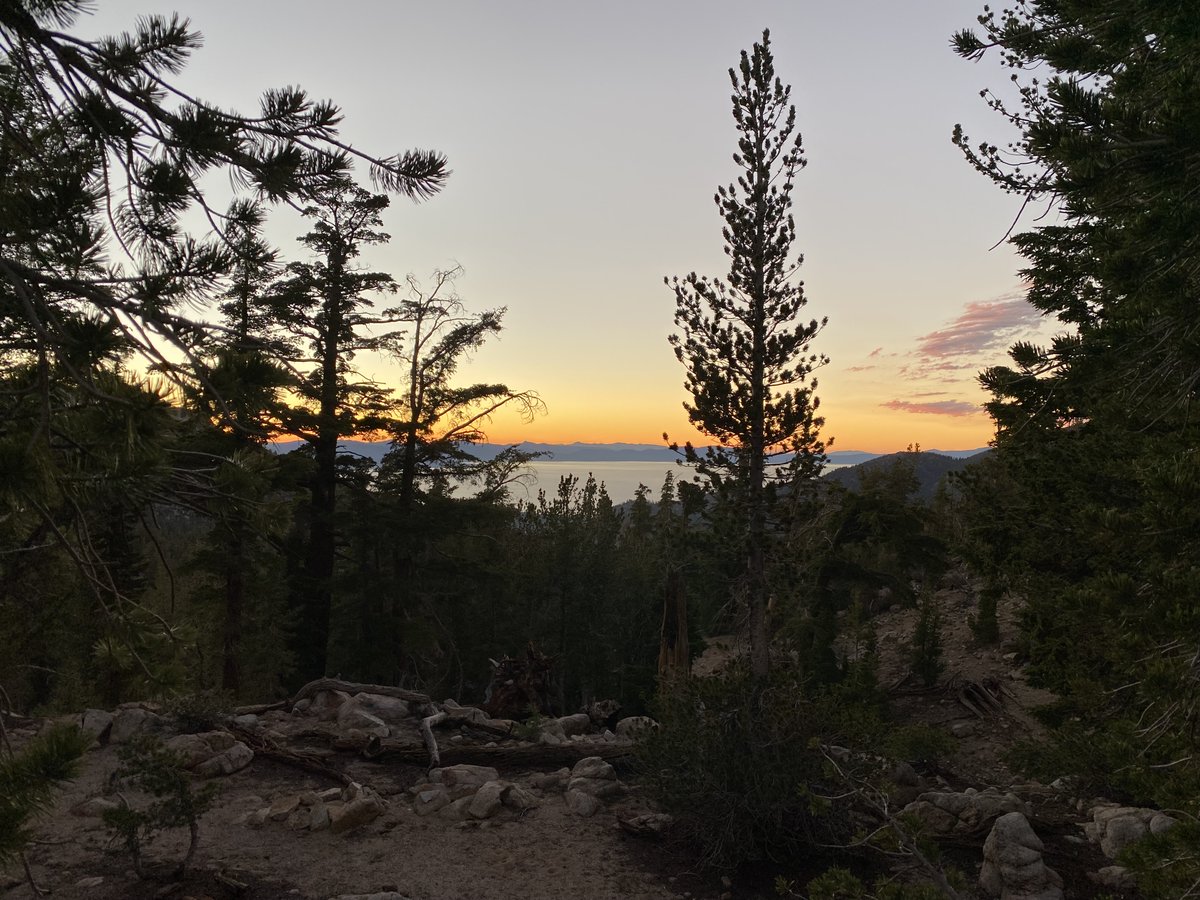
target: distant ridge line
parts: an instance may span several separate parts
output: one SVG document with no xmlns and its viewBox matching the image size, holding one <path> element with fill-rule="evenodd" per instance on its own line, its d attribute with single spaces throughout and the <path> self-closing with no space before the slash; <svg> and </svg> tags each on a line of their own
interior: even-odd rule
<svg viewBox="0 0 1200 900">
<path fill-rule="evenodd" d="M 526 452 L 547 454 L 549 460 L 567 462 L 672 462 L 680 457 L 664 445 L 620 443 L 594 443 L 576 442 L 565 444 L 534 442 L 521 442 L 515 446 Z M 379 462 L 389 449 L 391 441 L 369 441 L 345 440 L 338 443 L 344 452 L 361 456 Z M 890 454 L 855 450 L 839 450 L 826 454 L 831 465 L 855 465 Z M 492 459 L 512 444 L 481 443 L 474 446 L 475 455 L 484 460 Z M 967 450 L 922 450 L 921 452 L 963 459 L 985 451 L 987 447 Z M 304 445 L 301 440 L 273 442 L 269 445 L 276 453 L 288 453 Z"/>
</svg>

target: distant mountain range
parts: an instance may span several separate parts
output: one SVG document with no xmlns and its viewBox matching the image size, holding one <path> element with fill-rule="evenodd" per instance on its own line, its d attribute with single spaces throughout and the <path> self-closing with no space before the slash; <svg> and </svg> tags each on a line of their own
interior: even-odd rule
<svg viewBox="0 0 1200 900">
<path fill-rule="evenodd" d="M 567 462 L 671 462 L 679 458 L 667 446 L 653 444 L 605 443 L 582 443 L 558 444 L 523 442 L 517 445 L 523 451 L 547 454 L 548 459 Z M 344 440 L 340 445 L 344 452 L 379 461 L 391 446 L 389 441 Z M 831 451 L 828 455 L 830 465 L 854 466 L 881 458 L 895 456 L 900 454 L 880 454 L 857 450 Z M 956 459 L 964 459 L 983 452 L 984 448 L 968 450 L 930 450 L 921 452 L 922 457 L 934 455 Z M 479 458 L 489 460 L 510 446 L 505 444 L 477 444 L 474 449 Z M 287 453 L 300 447 L 303 442 L 295 440 L 276 442 L 272 446 L 276 452 Z"/>
</svg>

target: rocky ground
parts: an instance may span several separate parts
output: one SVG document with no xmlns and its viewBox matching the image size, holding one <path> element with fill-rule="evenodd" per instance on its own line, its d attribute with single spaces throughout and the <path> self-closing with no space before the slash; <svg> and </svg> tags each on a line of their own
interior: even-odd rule
<svg viewBox="0 0 1200 900">
<path fill-rule="evenodd" d="M 247 713 L 205 733 L 187 734 L 150 704 L 73 716 L 98 736 L 80 777 L 65 788 L 51 813 L 38 821 L 28 857 L 37 881 L 65 900 L 76 898 L 317 898 L 550 900 L 554 898 L 764 898 L 772 896 L 775 868 L 756 867 L 730 875 L 696 873 L 689 859 L 654 839 L 666 824 L 624 776 L 623 763 L 642 720 L 604 721 L 594 710 L 521 728 L 468 707 L 328 688 L 282 708 Z M 1009 772 L 1004 755 L 1016 740 L 1039 732 L 1028 710 L 1051 697 L 1025 683 L 1020 660 L 1011 646 L 980 651 L 972 643 L 967 618 L 973 609 L 970 593 L 948 589 L 937 596 L 944 615 L 945 677 L 930 691 L 904 677 L 916 611 L 893 608 L 875 619 L 881 650 L 881 683 L 894 686 L 898 716 L 948 730 L 956 740 L 952 758 L 932 772 L 897 765 L 892 800 L 937 836 L 949 860 L 973 880 L 972 896 L 1041 899 L 1139 896 L 1113 858 L 1128 841 L 1172 825 L 1167 815 L 1072 795 L 1068 784 L 1033 784 Z M 220 786 L 217 802 L 201 819 L 199 851 L 184 881 L 138 880 L 100 818 L 104 809 L 139 796 L 114 778 L 120 747 L 146 730 L 160 732 L 200 777 Z M 151 876 L 183 856 L 187 830 L 174 829 L 148 846 Z M 697 667 L 711 671 L 738 652 L 736 641 L 715 639 Z M 0 898 L 30 896 L 19 870 L 0 875 Z M 432 723 L 443 764 L 430 771 L 421 721 Z M 9 730 L 18 745 L 45 723 L 18 723 Z M 977 692 L 982 689 L 998 701 L 993 710 Z M 1012 634 L 1012 623 L 1002 614 L 1002 633 Z"/>
</svg>

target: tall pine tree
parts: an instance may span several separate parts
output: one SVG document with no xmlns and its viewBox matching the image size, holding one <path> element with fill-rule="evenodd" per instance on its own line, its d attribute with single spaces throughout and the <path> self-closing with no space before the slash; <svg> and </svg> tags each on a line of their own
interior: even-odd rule
<svg viewBox="0 0 1200 900">
<path fill-rule="evenodd" d="M 780 456 L 793 454 L 792 476 L 812 476 L 825 456 L 812 372 L 828 360 L 808 349 L 826 321 L 799 322 L 797 318 L 807 299 L 796 275 L 803 258 L 793 254 L 795 227 L 791 212 L 795 175 L 806 165 L 789 88 L 776 77 L 768 30 L 760 42 L 742 55 L 739 67 L 731 70 L 733 114 L 739 138 L 734 163 L 742 170 L 735 184 L 719 187 L 714 199 L 726 224 L 722 232 L 731 266 L 726 280 L 691 275 L 667 280 L 676 297 L 675 323 L 679 330 L 670 340 L 687 372 L 685 384 L 694 399 L 685 407 L 694 426 L 719 441 L 720 447 L 699 453 L 688 443 L 686 457 L 719 486 L 732 486 L 739 517 L 744 521 L 745 578 L 743 587 L 749 615 L 752 673 L 760 682 L 769 672 L 766 559 L 769 537 L 769 483 Z"/>
</svg>

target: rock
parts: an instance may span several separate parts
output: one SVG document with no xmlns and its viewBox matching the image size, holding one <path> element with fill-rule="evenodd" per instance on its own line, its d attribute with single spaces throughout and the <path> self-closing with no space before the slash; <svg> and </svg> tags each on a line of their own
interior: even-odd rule
<svg viewBox="0 0 1200 900">
<path fill-rule="evenodd" d="M 662 836 L 674 822 L 673 815 L 662 813 L 646 813 L 627 819 L 619 819 L 620 827 L 626 831 L 637 836 L 657 838 Z M 721 883 L 728 888 L 731 884 L 725 884 L 726 876 Z"/>
<path fill-rule="evenodd" d="M 554 772 L 548 773 L 539 773 L 530 777 L 529 782 L 535 788 L 546 791 L 565 791 L 571 776 L 571 771 L 564 767 Z"/>
<path fill-rule="evenodd" d="M 538 736 L 538 743 L 550 746 L 558 746 L 565 742 L 565 737 L 550 731 L 542 731 Z"/>
<path fill-rule="evenodd" d="M 573 813 L 581 817 L 590 817 L 600 808 L 600 802 L 594 795 L 577 790 L 568 790 L 564 796 L 566 804 Z"/>
<path fill-rule="evenodd" d="M 1154 835 L 1160 835 L 1171 829 L 1176 824 L 1178 820 L 1166 814 L 1158 813 L 1149 821 L 1148 826 L 1150 833 Z"/>
<path fill-rule="evenodd" d="M 1141 839 L 1149 833 L 1148 825 L 1139 818 L 1132 815 L 1114 817 L 1108 821 L 1103 830 L 1100 840 L 1100 847 L 1105 856 L 1111 859 L 1116 859 L 1125 848 Z"/>
<path fill-rule="evenodd" d="M 75 882 L 74 887 L 85 889 L 92 889 L 98 887 L 103 884 L 105 880 L 103 876 L 91 876 L 82 878 Z"/>
<path fill-rule="evenodd" d="M 133 736 L 142 731 L 156 726 L 161 720 L 159 716 L 144 708 L 136 706 L 119 708 L 113 718 L 110 733 L 109 742 L 115 744 L 122 744 L 128 742 Z"/>
<path fill-rule="evenodd" d="M 254 714 L 244 714 L 235 717 L 231 720 L 233 724 L 239 727 L 249 729 L 255 729 L 259 727 L 260 721 L 258 716 Z"/>
<path fill-rule="evenodd" d="M 330 900 L 412 900 L 408 895 L 404 895 L 396 891 L 384 891 L 366 894 L 344 894 L 338 895 Z"/>
<path fill-rule="evenodd" d="M 414 798 L 413 807 L 415 814 L 422 816 L 426 816 L 439 811 L 450 803 L 452 799 L 446 789 L 441 785 L 424 785 L 422 790 L 418 791 Z"/>
<path fill-rule="evenodd" d="M 619 703 L 613 700 L 603 700 L 590 703 L 581 711 L 587 714 L 595 728 L 602 729 L 616 721 L 616 717 L 621 707 Z"/>
<path fill-rule="evenodd" d="M 1062 879 L 1044 864 L 1043 855 L 1044 845 L 1033 830 L 1025 816 L 1019 812 L 1009 812 L 998 818 L 984 844 L 984 859 L 979 881 L 981 888 L 990 896 L 1008 900 L 1063 900 Z"/>
<path fill-rule="evenodd" d="M 567 737 L 585 734 L 591 730 L 592 721 L 588 714 L 583 712 L 561 717 L 555 720 L 559 731 Z"/>
<path fill-rule="evenodd" d="M 308 712 L 312 706 L 312 702 L 311 698 L 304 698 L 296 703 L 292 708 L 292 714 L 304 714 Z"/>
<path fill-rule="evenodd" d="M 254 752 L 245 744 L 239 741 L 201 763 L 195 767 L 196 773 L 202 777 L 215 777 L 229 775 L 247 766 L 254 759 Z"/>
<path fill-rule="evenodd" d="M 597 798 L 609 797 L 619 793 L 622 787 L 611 765 L 599 757 L 588 757 L 577 762 L 572 771 L 566 790 L 586 793 Z"/>
<path fill-rule="evenodd" d="M 477 789 L 487 782 L 500 780 L 497 769 L 491 767 L 462 764 L 432 770 L 429 774 L 430 780 L 435 783 L 440 783 L 449 789 L 459 786 L 467 786 Z"/>
<path fill-rule="evenodd" d="M 405 724 L 412 715 L 409 703 L 401 699 L 378 694 L 366 693 L 360 693 L 353 698 L 358 706 L 390 726 Z"/>
<path fill-rule="evenodd" d="M 70 808 L 71 814 L 80 817 L 102 817 L 106 811 L 118 809 L 121 805 L 116 801 L 102 797 L 94 797 L 83 801 Z"/>
<path fill-rule="evenodd" d="M 340 798 L 342 792 L 340 788 L 333 787 L 316 793 L 317 798 L 321 801 L 327 803 L 334 801 Z"/>
<path fill-rule="evenodd" d="M 309 829 L 312 821 L 312 814 L 310 809 L 304 806 L 300 806 L 291 813 L 285 821 L 285 827 L 290 830 L 297 831 L 305 830 Z"/>
<path fill-rule="evenodd" d="M 1097 872 L 1088 874 L 1089 879 L 1101 887 L 1113 890 L 1123 891 L 1133 889 L 1136 885 L 1135 877 L 1123 866 L 1108 866 L 1102 868 Z"/>
<path fill-rule="evenodd" d="M 647 716 L 632 716 L 624 718 L 617 722 L 615 729 L 615 733 L 618 737 L 633 738 L 646 731 L 658 729 L 659 725 L 655 720 Z"/>
<path fill-rule="evenodd" d="M 308 827 L 310 831 L 319 831 L 330 827 L 331 821 L 330 811 L 325 802 L 319 800 L 316 804 L 312 805 L 309 811 L 309 820 Z"/>
<path fill-rule="evenodd" d="M 365 790 L 339 808 L 329 808 L 330 822 L 330 832 L 335 833 L 345 833 L 369 823 L 384 812 L 384 802 L 373 792 Z"/>
<path fill-rule="evenodd" d="M 1028 809 L 1025 803 L 1013 793 L 1003 793 L 990 788 L 981 792 L 974 789 L 968 789 L 960 793 L 947 791 L 928 791 L 920 794 L 917 800 L 904 807 L 903 812 L 915 816 L 937 833 L 942 834 L 973 832 L 994 818 L 1010 812 L 1028 813 Z"/>
<path fill-rule="evenodd" d="M 495 781 L 489 781 L 480 787 L 472 799 L 468 807 L 468 813 L 472 818 L 479 819 L 491 818 L 501 809 L 503 804 L 502 799 L 505 792 L 510 786 L 507 782 Z"/>
<path fill-rule="evenodd" d="M 276 821 L 282 821 L 288 818 L 301 804 L 299 795 L 288 795 L 278 799 L 271 804 L 268 815 L 271 820 Z"/>
<path fill-rule="evenodd" d="M 390 733 L 390 729 L 384 721 L 361 706 L 356 698 L 344 703 L 338 708 L 336 718 L 338 728 L 345 731 L 355 730 L 380 737 L 387 737 Z"/>
<path fill-rule="evenodd" d="M 249 813 L 240 822 L 247 827 L 255 829 L 262 828 L 270 818 L 270 807 L 265 807 Z"/>
<path fill-rule="evenodd" d="M 920 779 L 916 771 L 911 764 L 901 761 L 896 763 L 891 769 L 889 773 L 888 778 L 894 785 L 904 787 L 914 787 L 920 784 Z"/>
<path fill-rule="evenodd" d="M 349 694 L 339 690 L 321 691 L 314 695 L 306 711 L 322 720 L 332 720 L 336 718 L 339 708 L 351 698 Z"/>
<path fill-rule="evenodd" d="M 439 817 L 448 821 L 459 822 L 466 821 L 469 817 L 469 808 L 474 796 L 467 796 L 455 800 L 442 808 L 438 813 Z"/>
<path fill-rule="evenodd" d="M 504 806 L 520 811 L 526 811 L 537 808 L 541 805 L 540 800 L 531 792 L 517 785 L 509 785 L 504 792 L 501 799 Z"/>
<path fill-rule="evenodd" d="M 113 714 L 105 710 L 93 709 L 88 709 L 83 712 L 79 725 L 82 731 L 90 735 L 97 741 L 103 742 L 110 732 L 114 719 Z"/>
<path fill-rule="evenodd" d="M 964 722 L 957 722 L 950 726 L 951 735 L 959 739 L 963 739 L 974 735 L 977 729 L 975 722 L 966 721 Z"/>
</svg>

